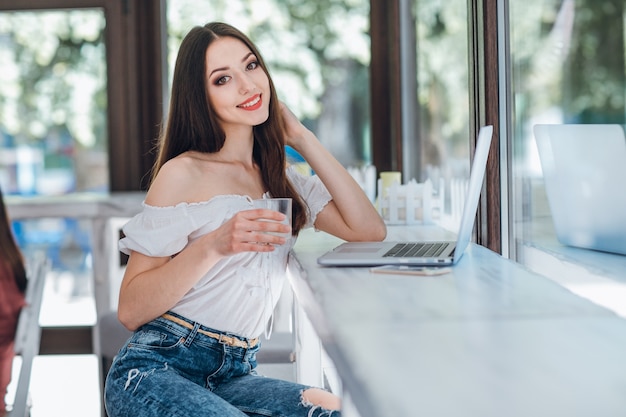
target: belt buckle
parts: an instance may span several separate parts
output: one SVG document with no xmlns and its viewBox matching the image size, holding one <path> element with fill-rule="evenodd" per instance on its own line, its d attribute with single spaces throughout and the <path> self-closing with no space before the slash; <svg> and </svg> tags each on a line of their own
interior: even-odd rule
<svg viewBox="0 0 626 417">
<path fill-rule="evenodd" d="M 232 338 L 228 336 L 221 333 L 219 335 L 219 342 L 227 345 L 232 346 Z"/>
<path fill-rule="evenodd" d="M 220 336 L 220 341 L 232 347 L 238 347 L 247 348 L 248 343 L 240 340 L 235 337 L 222 334 Z"/>
<path fill-rule="evenodd" d="M 234 347 L 249 348 L 253 346 L 252 341 L 244 341 L 232 336 L 229 336 L 224 334 L 220 334 L 219 337 L 219 342 L 226 345 Z"/>
</svg>

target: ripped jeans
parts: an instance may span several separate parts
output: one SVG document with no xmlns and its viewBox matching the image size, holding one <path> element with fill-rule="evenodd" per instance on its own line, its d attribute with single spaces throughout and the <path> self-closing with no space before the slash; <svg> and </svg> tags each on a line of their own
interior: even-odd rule
<svg viewBox="0 0 626 417">
<path fill-rule="evenodd" d="M 193 330 L 161 317 L 146 324 L 136 331 L 116 357 L 107 375 L 104 396 L 106 410 L 110 417 L 201 417 L 287 416 L 320 417 L 340 417 L 340 411 L 330 411 L 303 401 L 302 393 L 308 386 L 266 377 L 256 374 L 256 354 L 259 344 L 249 349 L 229 346 L 197 331 L 199 329 L 221 333 L 192 322 Z M 184 318 L 171 312 L 175 317 Z"/>
</svg>

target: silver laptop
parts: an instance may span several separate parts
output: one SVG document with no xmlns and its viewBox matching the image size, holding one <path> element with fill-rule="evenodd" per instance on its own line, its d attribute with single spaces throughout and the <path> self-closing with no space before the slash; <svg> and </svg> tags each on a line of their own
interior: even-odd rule
<svg viewBox="0 0 626 417">
<path fill-rule="evenodd" d="M 621 254 L 626 254 L 626 140 L 623 127 L 619 125 L 583 125 L 567 124 L 565 125 L 535 125 L 534 130 L 537 147 L 543 172 L 546 193 L 557 237 L 560 244 Z"/>
<path fill-rule="evenodd" d="M 326 266 L 363 266 L 396 265 L 445 266 L 457 263 L 463 254 L 470 240 L 477 211 L 478 203 L 485 173 L 487 159 L 493 134 L 493 126 L 485 126 L 480 129 L 470 175 L 470 179 L 459 232 L 456 241 L 445 241 L 425 242 L 421 241 L 407 242 L 390 241 L 376 242 L 345 242 L 318 258 L 318 264 Z"/>
</svg>

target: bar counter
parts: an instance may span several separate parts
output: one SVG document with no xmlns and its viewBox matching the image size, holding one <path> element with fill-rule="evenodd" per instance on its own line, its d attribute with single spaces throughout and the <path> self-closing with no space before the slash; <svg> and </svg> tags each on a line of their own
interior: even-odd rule
<svg viewBox="0 0 626 417">
<path fill-rule="evenodd" d="M 373 274 L 366 268 L 333 268 L 317 266 L 317 257 L 341 241 L 324 233 L 307 230 L 300 235 L 294 249 L 297 266 L 290 274 L 290 281 L 299 305 L 305 312 L 340 378 L 342 390 L 350 399 L 361 417 L 427 416 L 454 417 L 626 416 L 626 321 L 610 311 L 576 295 L 560 285 L 478 245 L 470 244 L 461 260 L 448 274 L 437 276 L 408 276 Z M 411 238 L 452 238 L 450 234 L 434 226 L 389 227 L 388 240 L 401 240 Z"/>
</svg>

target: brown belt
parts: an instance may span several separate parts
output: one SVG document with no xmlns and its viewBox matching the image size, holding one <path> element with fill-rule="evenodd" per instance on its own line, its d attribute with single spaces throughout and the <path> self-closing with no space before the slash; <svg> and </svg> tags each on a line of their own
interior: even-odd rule
<svg viewBox="0 0 626 417">
<path fill-rule="evenodd" d="M 221 343 L 231 346 L 243 348 L 250 348 L 256 346 L 259 340 L 258 338 L 253 339 L 248 341 L 241 340 L 235 337 L 230 336 L 211 332 L 201 329 L 196 330 L 202 334 L 217 340 Z M 181 325 L 189 329 L 193 329 L 195 327 L 190 323 L 177 317 L 167 313 L 164 313 L 161 317 Z"/>
</svg>

